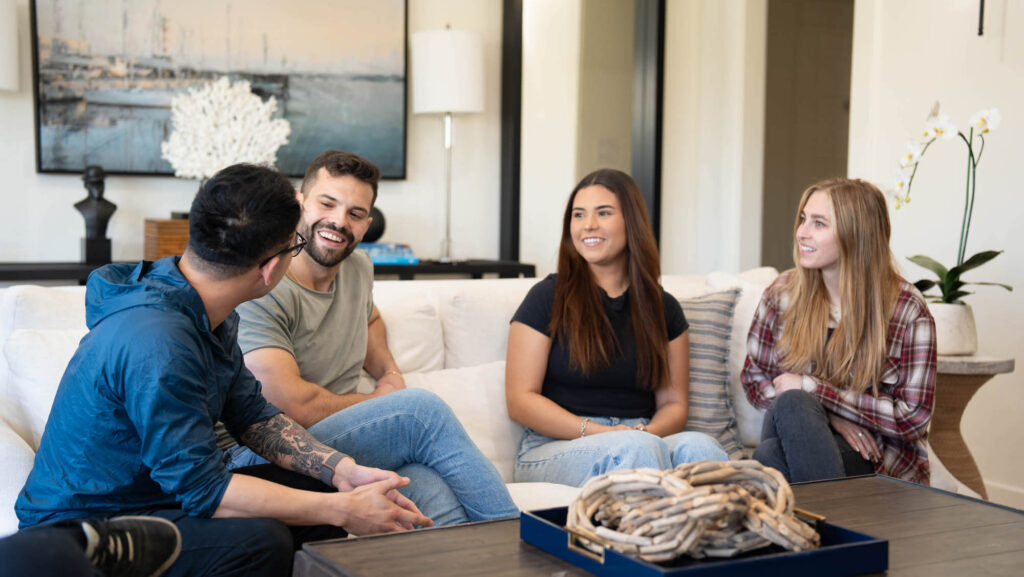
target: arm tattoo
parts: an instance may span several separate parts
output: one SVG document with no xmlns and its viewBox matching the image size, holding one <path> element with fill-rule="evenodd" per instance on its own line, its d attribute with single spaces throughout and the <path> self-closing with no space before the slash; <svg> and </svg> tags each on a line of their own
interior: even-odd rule
<svg viewBox="0 0 1024 577">
<path fill-rule="evenodd" d="M 267 420 L 250 426 L 242 435 L 242 442 L 257 454 L 282 467 L 319 479 L 322 464 L 336 451 L 318 441 L 311 434 L 292 419 L 283 414 L 278 414 Z"/>
</svg>

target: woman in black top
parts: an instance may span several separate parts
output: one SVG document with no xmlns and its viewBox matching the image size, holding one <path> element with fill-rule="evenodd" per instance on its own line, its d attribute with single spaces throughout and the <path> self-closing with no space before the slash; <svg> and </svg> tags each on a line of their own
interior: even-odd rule
<svg viewBox="0 0 1024 577">
<path fill-rule="evenodd" d="M 515 468 L 515 481 L 547 481 L 579 486 L 590 477 L 612 470 L 641 467 L 670 468 L 680 463 L 706 459 L 725 460 L 727 456 L 715 439 L 701 433 L 683 432 L 688 410 L 688 326 L 678 301 L 661 289 L 659 257 L 640 190 L 628 174 L 606 168 L 587 175 L 573 190 L 565 210 L 557 273 L 535 285 L 517 311 L 510 326 L 506 373 L 506 396 L 510 417 L 527 427 Z"/>
</svg>

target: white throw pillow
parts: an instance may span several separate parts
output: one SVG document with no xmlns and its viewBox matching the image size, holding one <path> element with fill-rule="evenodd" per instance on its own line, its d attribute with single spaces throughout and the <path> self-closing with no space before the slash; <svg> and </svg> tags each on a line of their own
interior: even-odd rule
<svg viewBox="0 0 1024 577">
<path fill-rule="evenodd" d="M 85 287 L 44 287 L 32 285 L 18 285 L 5 290 L 0 303 L 0 325 L 4 331 L 13 332 L 19 329 L 85 329 Z"/>
<path fill-rule="evenodd" d="M 505 375 L 505 361 L 499 361 L 478 366 L 443 370 L 434 372 L 405 374 L 405 380 L 408 387 L 426 389 L 436 394 L 450 406 L 472 440 L 482 452 L 495 466 L 505 482 L 512 482 L 515 460 L 524 429 L 509 418 L 506 407 L 504 379 Z"/>
<path fill-rule="evenodd" d="M 705 284 L 705 275 L 666 275 L 661 278 L 662 288 L 677 299 L 694 298 L 702 295 L 708 292 L 717 292 L 707 290 Z"/>
</svg>

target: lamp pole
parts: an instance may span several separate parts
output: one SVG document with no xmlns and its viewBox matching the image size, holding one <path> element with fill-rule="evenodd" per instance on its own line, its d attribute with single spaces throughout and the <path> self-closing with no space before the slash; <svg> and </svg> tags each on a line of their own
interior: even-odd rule
<svg viewBox="0 0 1024 577">
<path fill-rule="evenodd" d="M 451 112 L 444 112 L 444 159 L 443 166 L 446 201 L 445 236 L 441 248 L 440 262 L 452 262 L 451 220 L 453 208 L 452 183 L 452 158 L 453 136 L 453 116 Z"/>
</svg>

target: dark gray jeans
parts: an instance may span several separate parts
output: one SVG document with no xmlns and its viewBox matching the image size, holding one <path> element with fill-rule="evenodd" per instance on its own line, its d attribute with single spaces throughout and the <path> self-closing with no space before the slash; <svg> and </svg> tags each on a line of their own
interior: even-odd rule
<svg viewBox="0 0 1024 577">
<path fill-rule="evenodd" d="M 831 428 L 827 412 L 812 395 L 802 390 L 789 390 L 778 396 L 765 414 L 760 443 L 754 451 L 753 458 L 764 465 L 778 469 L 789 482 L 810 481 L 875 473 L 873 465 L 852 448 L 841 435 Z"/>
</svg>

